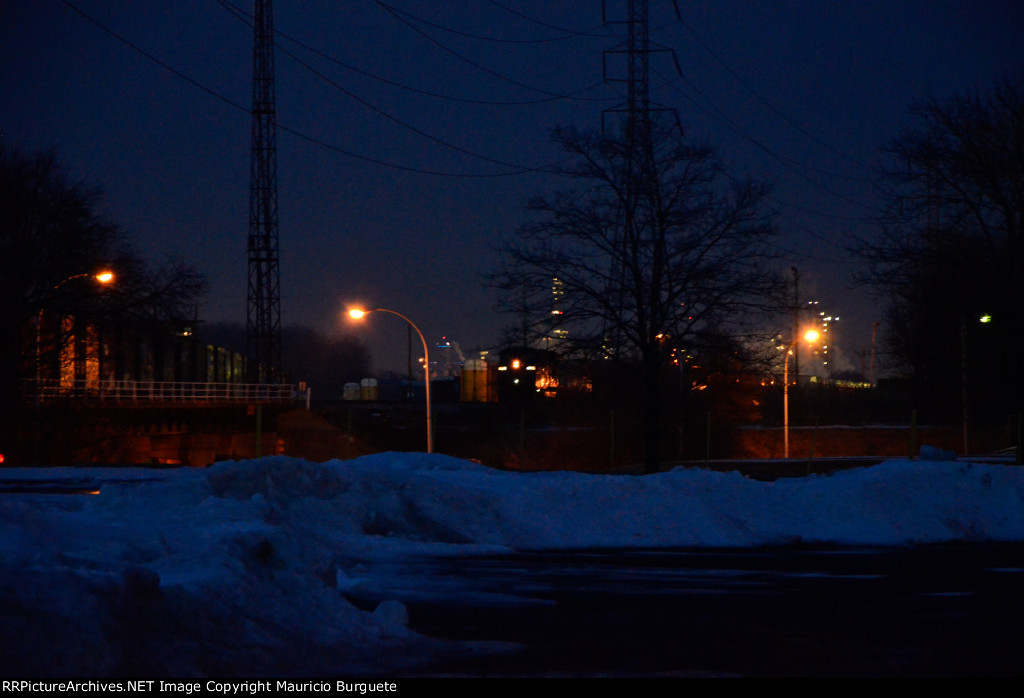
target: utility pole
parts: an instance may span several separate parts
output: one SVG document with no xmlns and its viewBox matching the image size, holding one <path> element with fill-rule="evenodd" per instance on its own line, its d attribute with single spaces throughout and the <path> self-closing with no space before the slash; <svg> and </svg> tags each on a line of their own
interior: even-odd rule
<svg viewBox="0 0 1024 698">
<path fill-rule="evenodd" d="M 870 382 L 872 386 L 875 386 L 875 366 L 876 344 L 876 340 L 877 330 L 880 324 L 880 321 L 875 321 L 872 326 L 871 358 L 870 363 Z"/>
<path fill-rule="evenodd" d="M 255 0 L 254 18 L 253 79 L 253 101 L 251 125 L 251 178 L 248 245 L 248 298 L 247 333 L 248 381 L 256 383 L 269 383 L 281 379 L 280 288 L 279 282 L 276 135 L 272 0 Z"/>
<path fill-rule="evenodd" d="M 793 329 L 792 336 L 794 339 L 800 337 L 800 320 L 799 315 L 800 311 L 799 292 L 799 274 L 798 270 L 795 266 L 790 268 L 793 276 L 794 297 L 793 295 Z M 794 349 L 794 369 L 795 383 L 799 385 L 799 347 L 797 344 Z"/>
</svg>

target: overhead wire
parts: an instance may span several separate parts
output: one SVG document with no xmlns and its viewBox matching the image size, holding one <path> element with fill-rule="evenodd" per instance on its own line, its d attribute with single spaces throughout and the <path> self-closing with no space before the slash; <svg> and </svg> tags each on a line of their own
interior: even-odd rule
<svg viewBox="0 0 1024 698">
<path fill-rule="evenodd" d="M 783 212 L 774 209 L 773 214 L 790 223 L 794 228 L 798 228 L 808 235 L 833 247 L 838 247 L 837 243 L 833 240 L 799 222 Z M 805 252 L 800 252 L 776 243 L 780 250 L 786 251 L 799 256 L 803 256 L 809 259 L 816 259 L 820 261 L 845 262 L 845 259 L 835 258 L 828 258 L 810 255 Z M 741 180 L 724 168 L 718 168 L 718 172 L 735 184 L 742 184 Z M 802 210 L 800 206 L 793 206 L 776 198 L 768 192 L 766 199 L 784 207 Z M 862 220 L 853 218 L 856 221 Z"/>
<path fill-rule="evenodd" d="M 380 116 L 418 135 L 442 146 L 465 155 L 487 162 L 511 168 L 516 171 L 507 174 L 521 174 L 531 172 L 551 172 L 551 166 L 535 167 L 519 165 L 480 154 L 444 140 L 412 125 L 388 112 L 379 108 L 355 94 L 282 47 L 278 46 L 278 50 L 342 93 L 361 104 Z"/>
<path fill-rule="evenodd" d="M 507 39 L 480 35 L 451 28 L 425 19 L 411 13 L 399 11 L 404 15 L 424 25 L 455 35 L 487 42 L 520 45 L 526 44 L 531 45 L 561 41 L 586 36 L 596 36 L 583 32 L 578 32 L 567 30 L 560 30 L 566 32 L 564 36 L 538 39 Z M 502 9 L 525 18 L 526 16 L 499 5 L 496 5 Z M 610 35 L 598 35 L 597 38 L 606 38 Z"/>
<path fill-rule="evenodd" d="M 803 167 L 823 175 L 867 183 L 875 181 L 871 178 L 830 172 L 781 154 L 767 146 L 741 128 L 724 114 L 713 102 L 690 81 L 683 76 L 684 81 L 711 106 L 715 113 L 709 111 L 683 93 L 677 86 L 673 88 L 711 118 L 719 122 L 759 148 L 810 183 L 831 195 L 858 206 L 875 209 L 840 194 L 795 168 Z M 707 53 L 717 62 L 740 84 L 767 108 L 800 133 L 832 153 L 867 169 L 872 168 L 862 161 L 838 150 L 808 130 L 777 108 L 746 81 L 699 36 L 692 26 L 680 16 L 676 19 Z M 852 222 L 873 222 L 873 217 L 843 215 L 821 211 L 787 201 L 770 193 L 769 199 L 782 207 L 817 217 Z M 792 224 L 818 239 L 831 244 L 836 244 L 787 216 L 779 214 Z"/>
<path fill-rule="evenodd" d="M 307 142 L 352 158 L 397 170 L 426 175 L 468 179 L 473 178 L 494 178 L 511 176 L 534 172 L 546 172 L 541 168 L 524 168 L 511 171 L 492 173 L 464 173 L 438 170 L 404 165 L 360 154 L 314 137 L 276 121 L 276 128 Z M 251 116 L 251 109 L 211 88 L 194 78 L 167 63 L 107 26 L 75 5 L 69 0 L 60 0 L 64 5 L 87 21 L 152 62 L 195 87 L 230 106 Z"/>
<path fill-rule="evenodd" d="M 323 51 L 275 27 L 274 34 L 300 47 L 321 58 L 367 78 L 413 93 L 433 98 L 459 103 L 487 106 L 526 106 L 549 103 L 563 98 L 560 96 L 550 96 L 528 100 L 490 100 L 461 97 L 422 89 L 372 73 Z M 217 0 L 218 4 L 241 20 L 250 22 L 251 27 L 252 14 L 224 0 Z"/>
<path fill-rule="evenodd" d="M 777 216 L 785 221 L 791 226 L 798 229 L 817 240 L 826 244 L 833 248 L 848 252 L 842 245 L 826 237 L 796 220 L 783 212 L 776 211 Z M 843 257 L 839 257 L 815 255 L 805 251 L 799 251 L 784 245 L 777 245 L 780 249 L 788 252 L 793 255 L 807 259 L 837 264 L 845 264 L 849 262 L 849 256 Z"/>
<path fill-rule="evenodd" d="M 468 173 L 447 171 L 406 165 L 360 154 L 310 135 L 280 122 L 276 124 L 277 128 L 295 137 L 317 146 L 364 162 L 412 173 L 455 178 L 496 178 L 531 173 L 553 173 L 553 164 L 537 167 L 522 166 L 487 157 L 445 142 L 415 128 L 377 109 L 328 78 L 285 49 L 281 49 L 291 58 L 364 105 L 426 138 L 464 154 L 512 169 L 506 172 L 486 173 Z M 251 115 L 249 108 L 213 89 L 169 64 L 113 30 L 68 0 L 60 0 L 63 4 L 87 21 L 155 64 L 207 94 L 235 109 Z M 855 221 L 868 219 L 838 216 L 814 211 L 771 197 L 773 201 L 782 206 L 814 215 Z M 776 154 L 737 126 L 712 104 L 726 125 L 774 156 Z M 835 243 L 788 218 L 793 224 L 830 245 Z M 701 110 L 711 115 L 707 110 L 684 93 L 670 81 L 665 81 Z M 855 204 L 862 205 L 823 187 L 825 191 Z M 222 2 L 229 9 L 237 13 L 238 8 Z M 819 186 L 815 180 L 808 180 Z M 702 97 L 707 98 L 694 88 Z"/>
<path fill-rule="evenodd" d="M 831 144 L 820 138 L 776 107 L 747 81 L 709 46 L 701 37 L 690 24 L 680 17 L 677 21 L 716 62 L 720 65 L 743 87 L 768 109 L 779 117 L 794 129 L 835 155 L 836 155 L 871 171 L 871 166 L 856 158 L 835 148 Z"/>
<path fill-rule="evenodd" d="M 471 179 L 505 177 L 533 172 L 546 172 L 541 168 L 524 168 L 508 172 L 484 173 L 471 173 L 451 172 L 408 166 L 360 155 L 355 152 L 309 135 L 279 122 L 275 122 L 276 128 L 315 145 L 335 151 L 339 154 L 365 162 L 407 172 L 437 176 Z M 59 0 L 65 5 L 97 28 L 115 38 L 126 46 L 180 79 L 241 112 L 252 115 L 250 108 L 224 95 L 194 78 L 178 70 L 165 61 L 144 49 L 127 38 L 104 25 L 97 19 L 68 0 Z"/>
<path fill-rule="evenodd" d="M 578 96 L 604 86 L 604 81 L 598 82 L 569 94 L 554 92 L 524 83 L 492 70 L 469 58 L 436 39 L 407 19 L 404 13 L 380 0 L 376 0 L 376 5 L 392 15 L 395 19 L 439 48 L 476 69 L 495 78 L 524 89 L 540 94 L 566 100 L 586 102 L 603 102 L 608 100 L 603 97 L 590 98 Z"/>
<path fill-rule="evenodd" d="M 539 167 L 525 166 L 508 162 L 477 153 L 444 140 L 413 125 L 374 105 L 332 79 L 280 45 L 276 45 L 277 49 L 317 77 L 345 95 L 366 107 L 376 114 L 418 135 L 442 146 L 468 156 L 515 170 L 514 174 L 524 174 L 530 172 L 551 172 L 552 165 Z M 246 22 L 246 20 L 236 15 L 241 21 Z"/>
<path fill-rule="evenodd" d="M 599 38 L 607 38 L 612 35 L 609 33 L 598 34 L 594 32 L 598 29 L 605 27 L 604 23 L 591 29 L 582 31 L 575 30 L 557 26 L 532 17 L 493 0 L 487 0 L 490 4 L 508 13 L 544 27 L 566 33 L 575 36 L 589 36 Z"/>
<path fill-rule="evenodd" d="M 873 207 L 851 198 L 837 191 L 808 175 L 802 169 L 807 169 L 828 176 L 843 176 L 806 164 L 784 155 L 771 148 L 747 132 L 730 118 L 719 108 L 695 85 L 684 74 L 680 78 L 709 105 L 710 109 L 706 108 L 683 91 L 674 82 L 669 85 L 681 96 L 712 119 L 720 123 L 777 161 L 789 170 L 809 183 L 836 198 L 859 207 L 873 210 Z"/>
</svg>

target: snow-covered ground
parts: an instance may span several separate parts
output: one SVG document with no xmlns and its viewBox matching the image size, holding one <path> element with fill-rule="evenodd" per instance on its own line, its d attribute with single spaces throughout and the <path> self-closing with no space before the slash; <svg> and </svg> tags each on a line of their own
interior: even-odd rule
<svg viewBox="0 0 1024 698">
<path fill-rule="evenodd" d="M 0 484 L 23 480 L 62 481 L 99 494 L 0 494 L 0 674 L 5 676 L 198 675 L 343 675 L 411 672 L 437 654 L 487 652 L 498 648 L 429 639 L 408 630 L 406 608 L 387 594 L 401 588 L 435 594 L 459 594 L 459 586 L 416 576 L 424 567 L 405 563 L 428 556 L 457 556 L 531 549 L 721 546 L 752 546 L 806 542 L 878 546 L 978 540 L 1024 540 L 1024 468 L 935 460 L 898 461 L 821 476 L 761 483 L 735 474 L 688 469 L 640 477 L 553 472 L 512 474 L 440 455 L 390 453 L 322 464 L 281 457 L 218 464 L 212 468 L 167 470 L 79 468 L 1 470 Z M 371 611 L 349 602 L 355 595 L 386 600 Z"/>
</svg>

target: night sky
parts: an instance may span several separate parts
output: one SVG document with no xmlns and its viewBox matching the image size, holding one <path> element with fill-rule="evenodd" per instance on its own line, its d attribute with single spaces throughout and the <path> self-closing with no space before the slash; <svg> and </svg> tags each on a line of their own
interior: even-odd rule
<svg viewBox="0 0 1024 698">
<path fill-rule="evenodd" d="M 432 341 L 446 335 L 465 350 L 494 347 L 511 318 L 498 315 L 481 275 L 496 264 L 495 244 L 525 219 L 523 204 L 532 194 L 567 184 L 537 170 L 561 158 L 548 137 L 554 124 L 600 128 L 602 111 L 623 103 L 623 85 L 602 84 L 602 53 L 624 40 L 624 25 L 602 25 L 601 2 L 485 0 L 446 3 L 407 0 L 340 2 L 277 0 L 275 8 L 282 321 L 332 332 L 357 331 L 367 338 L 377 368 L 403 368 L 406 328 L 392 315 L 371 316 L 362 328 L 350 328 L 340 314 L 351 301 L 396 310 L 412 318 Z M 683 74 L 679 76 L 669 50 L 651 56 L 652 101 L 675 110 L 690 135 L 716 144 L 734 172 L 771 180 L 786 256 L 779 268 L 799 267 L 802 297 L 839 316 L 838 345 L 852 367 L 881 312 L 849 286 L 852 264 L 844 248 L 854 236 L 869 234 L 876 205 L 870 182 L 882 146 L 906 124 L 909 104 L 928 93 L 942 98 L 977 87 L 1023 67 L 1024 3 L 1013 0 L 714 0 L 680 3 L 681 21 L 668 0 L 650 0 L 652 42 L 674 52 Z M 207 275 L 211 288 L 200 314 L 203 320 L 245 322 L 249 181 L 252 29 L 244 21 L 253 8 L 247 0 L 127 1 L 99 0 L 0 0 L 0 136 L 9 147 L 56 149 L 71 174 L 106 190 L 106 214 L 126 229 L 139 251 L 154 261 L 176 255 Z M 607 1 L 609 18 L 623 17 L 625 2 Z M 786 329 L 787 317 L 764 319 Z"/>
</svg>

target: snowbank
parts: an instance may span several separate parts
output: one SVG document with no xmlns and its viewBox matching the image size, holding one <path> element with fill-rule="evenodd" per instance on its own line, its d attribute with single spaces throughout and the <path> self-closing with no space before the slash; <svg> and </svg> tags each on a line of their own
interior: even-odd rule
<svg viewBox="0 0 1024 698">
<path fill-rule="evenodd" d="M 642 478 L 571 473 L 508 473 L 440 455 L 390 453 L 322 464 L 281 457 L 220 464 L 205 470 L 7 469 L 0 479 L 89 480 L 99 485 L 99 495 L 0 494 L 0 616 L 5 628 L 0 667 L 5 675 L 93 676 L 130 673 L 177 675 L 380 673 L 409 670 L 438 651 L 452 652 L 453 646 L 416 635 L 407 628 L 405 607 L 384 595 L 399 574 L 410 588 L 423 581 L 405 561 L 421 557 L 532 549 L 618 547 L 753 546 L 801 541 L 853 545 L 893 545 L 970 540 L 1024 540 L 1024 468 L 956 462 L 890 461 L 874 467 L 769 483 L 749 480 L 737 474 L 683 469 Z M 352 604 L 354 595 L 385 600 L 370 611 Z"/>
</svg>

